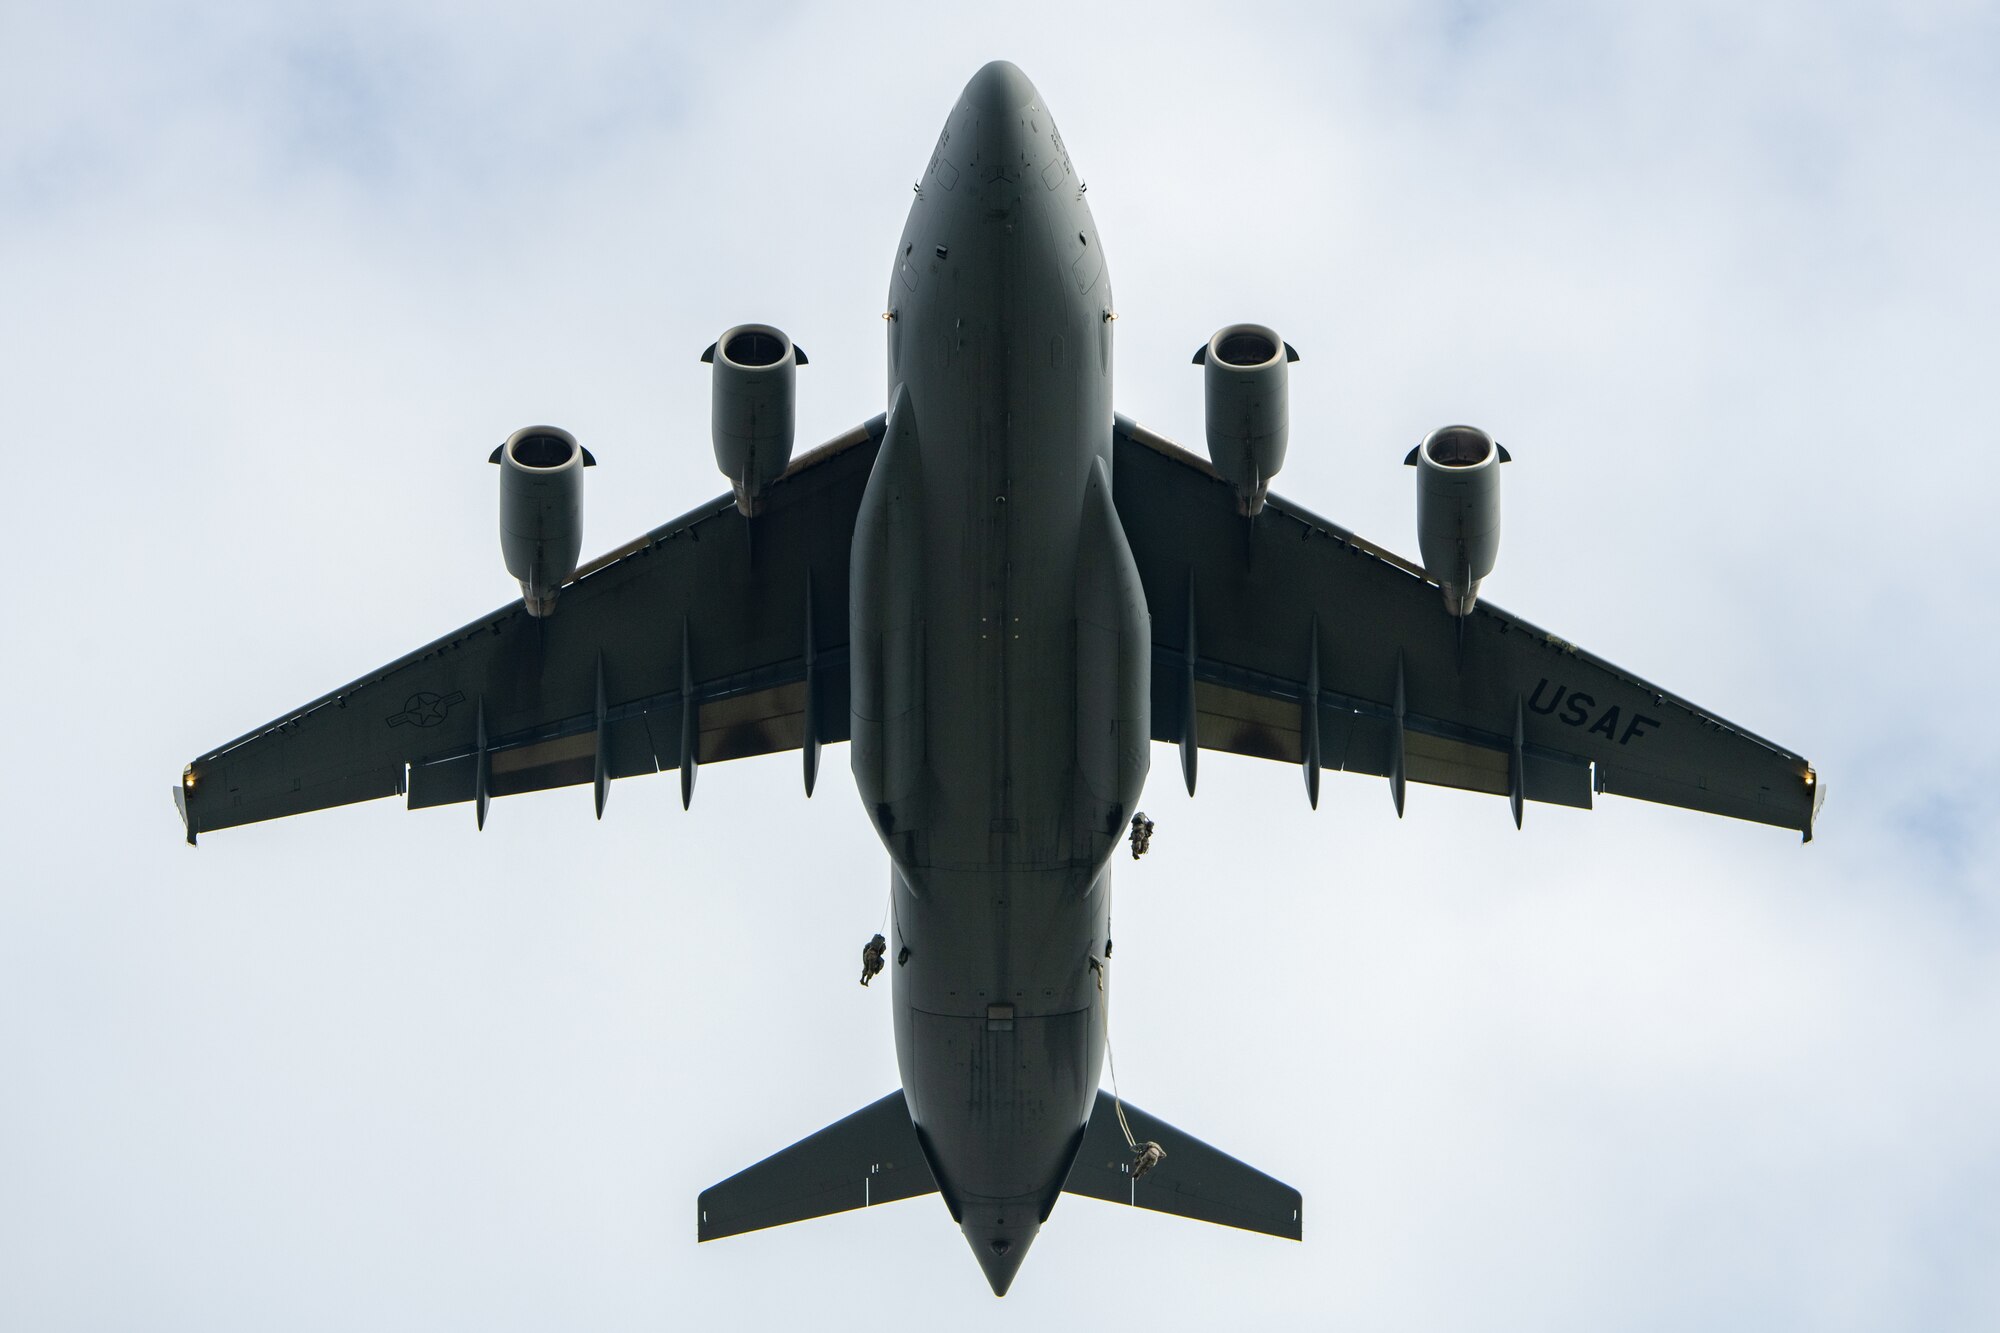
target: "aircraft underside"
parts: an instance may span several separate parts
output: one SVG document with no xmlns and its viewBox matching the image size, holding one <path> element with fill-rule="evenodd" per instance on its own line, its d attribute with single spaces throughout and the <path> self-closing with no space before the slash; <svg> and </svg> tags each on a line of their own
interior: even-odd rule
<svg viewBox="0 0 2000 1333">
<path fill-rule="evenodd" d="M 1000 1295 L 1063 1192 L 1299 1239 L 1298 1192 L 1100 1090 L 1109 994 L 1110 863 L 1134 817 L 1155 740 L 1175 745 L 1190 793 L 1203 747 L 1297 764 L 1313 805 L 1324 771 L 1385 778 L 1399 815 L 1410 782 L 1504 795 L 1517 824 L 1534 801 L 1584 807 L 1611 792 L 1810 832 L 1823 790 L 1806 761 L 1478 599 L 1497 554 L 1500 446 L 1478 429 L 1447 426 L 1413 448 L 1422 564 L 1408 562 L 1269 492 L 1290 431 L 1284 378 L 1297 353 L 1263 325 L 1229 325 L 1197 352 L 1207 393 L 1206 461 L 1113 414 L 1110 277 L 1076 168 L 1036 89 L 1012 64 L 980 69 L 955 104 L 919 184 L 889 280 L 886 413 L 793 461 L 793 374 L 807 359 L 779 329 L 742 324 L 713 345 L 715 455 L 731 493 L 579 569 L 581 470 L 596 461 L 566 432 L 540 425 L 500 446 L 503 554 L 524 598 L 189 764 L 175 793 L 188 835 L 354 801 L 401 794 L 412 808 L 469 802 L 482 826 L 494 797 L 589 783 L 600 815 L 614 780 L 677 769 L 685 804 L 701 763 L 795 748 L 810 795 L 823 745 L 848 740 L 858 791 L 891 859 L 890 972 L 902 1088 L 701 1194 L 702 1241 L 937 1191 Z"/>
<path fill-rule="evenodd" d="M 898 1056 L 910 1112 L 939 1185 L 997 1291 L 1003 1291 L 1061 1190 L 1095 1096 L 1103 1053 L 1101 970 L 1109 901 L 1108 861 L 1136 805 L 1150 752 L 1150 643 L 1142 588 L 1111 499 L 1111 360 L 1093 345 L 1108 331 L 1109 279 L 1100 259 L 1079 278 L 1071 251 L 1095 245 L 1095 227 L 1052 120 L 1019 70 L 996 63 L 975 76 L 946 125 L 911 209 L 889 286 L 889 402 L 882 445 L 857 517 L 852 568 L 854 769 L 860 791 L 895 865 L 893 954 Z"/>
</svg>

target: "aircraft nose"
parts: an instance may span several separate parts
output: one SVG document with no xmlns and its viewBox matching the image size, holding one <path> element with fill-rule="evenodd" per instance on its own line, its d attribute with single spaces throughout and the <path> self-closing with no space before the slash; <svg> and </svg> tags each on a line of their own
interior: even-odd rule
<svg viewBox="0 0 2000 1333">
<path fill-rule="evenodd" d="M 965 101 L 984 117 L 999 119 L 1015 117 L 1022 108 L 1039 100 L 1039 95 L 1034 85 L 1018 67 L 1007 61 L 993 61 L 981 68 L 968 83 L 963 96 Z"/>
</svg>

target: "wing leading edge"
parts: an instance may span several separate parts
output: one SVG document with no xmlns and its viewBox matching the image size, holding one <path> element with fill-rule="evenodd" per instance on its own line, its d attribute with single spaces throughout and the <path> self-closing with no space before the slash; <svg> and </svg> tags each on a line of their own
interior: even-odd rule
<svg viewBox="0 0 2000 1333">
<path fill-rule="evenodd" d="M 1482 600 L 1461 627 L 1444 611 L 1438 587 L 1416 566 L 1274 494 L 1253 526 L 1238 515 L 1232 490 L 1205 461 L 1121 416 L 1115 433 L 1114 497 L 1154 615 L 1153 738 L 1180 744 L 1186 781 L 1193 791 L 1198 749 L 1207 748 L 1300 764 L 1315 804 L 1322 770 L 1387 776 L 1400 812 L 1405 782 L 1422 782 L 1507 796 L 1519 821 L 1526 800 L 1589 808 L 1596 793 L 1611 793 L 1795 829 L 1809 839 L 1824 790 L 1807 761 Z"/>
<path fill-rule="evenodd" d="M 481 819 L 494 796 L 575 784 L 593 784 L 600 815 L 610 779 L 679 768 L 684 802 L 701 763 L 802 748 L 809 791 L 820 744 L 847 739 L 848 560 L 855 515 L 882 432 L 879 416 L 798 459 L 772 487 L 764 514 L 745 521 L 727 494 L 585 565 L 566 586 L 555 614 L 537 620 L 517 601 L 191 762 L 174 794 L 192 844 L 199 833 L 359 801 L 404 794 L 410 809 L 473 801 Z"/>
</svg>

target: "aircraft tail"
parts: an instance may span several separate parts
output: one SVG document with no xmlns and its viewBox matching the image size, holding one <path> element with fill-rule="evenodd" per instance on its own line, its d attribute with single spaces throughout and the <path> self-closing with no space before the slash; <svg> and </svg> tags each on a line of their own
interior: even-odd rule
<svg viewBox="0 0 2000 1333">
<path fill-rule="evenodd" d="M 1301 1195 L 1297 1190 L 1125 1102 L 1123 1108 L 1133 1136 L 1143 1145 L 1150 1140 L 1161 1144 L 1166 1156 L 1138 1178 L 1131 1174 L 1134 1156 L 1121 1130 L 1112 1096 L 1100 1089 L 1081 1145 L 1064 1186 L 1065 1192 L 1295 1240 L 1301 1239 Z"/>
<path fill-rule="evenodd" d="M 698 1240 L 705 1241 L 935 1192 L 938 1187 L 919 1143 L 902 1091 L 896 1091 L 702 1192 L 698 1201 Z"/>
</svg>

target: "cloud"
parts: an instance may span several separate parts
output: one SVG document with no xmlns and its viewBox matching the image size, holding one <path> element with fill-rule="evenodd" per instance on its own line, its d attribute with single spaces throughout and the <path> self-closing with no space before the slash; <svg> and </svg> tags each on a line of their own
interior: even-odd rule
<svg viewBox="0 0 2000 1333">
<path fill-rule="evenodd" d="M 852 10 L 369 6 L 260 10 L 45 9 L 11 18 L 0 97 L 0 262 L 16 563 L 2 680 L 17 711 L 1 788 L 15 830 L 0 915 L 0 1240 L 21 1279 L 0 1289 L 0 1323 L 30 1327 L 639 1326 L 693 1313 L 748 1324 L 1064 1318 L 1402 1327 L 1982 1328 L 1995 1322 L 2000 1009 L 1984 583 L 1996 195 L 1993 17 L 1979 6 L 1298 7 L 1251 27 L 1210 9 Z M 1414 547 L 1404 450 L 1447 419 L 1488 424 L 1514 451 L 1496 601 L 1808 754 L 1832 789 L 1816 842 L 1622 801 L 1509 821 L 1500 804 L 1419 788 L 1399 823 L 1379 783 L 1332 779 L 1316 816 L 1285 768 L 1213 758 L 1189 802 L 1164 751 L 1147 799 L 1158 850 L 1118 876 L 1119 1072 L 1134 1101 L 1305 1189 L 1303 1248 L 1066 1200 L 1005 1306 L 995 1306 L 935 1200 L 696 1249 L 685 1224 L 696 1190 L 894 1085 L 884 1002 L 848 974 L 881 909 L 883 860 L 834 753 L 809 804 L 787 757 L 706 770 L 689 817 L 662 783 L 620 783 L 601 827 L 577 791 L 507 799 L 479 836 L 463 812 L 358 807 L 181 846 L 166 790 L 184 759 L 505 600 L 485 452 L 528 420 L 571 426 L 596 453 L 585 544 L 602 550 L 715 493 L 699 349 L 736 320 L 773 318 L 807 346 L 801 435 L 823 439 L 882 407 L 879 308 L 909 186 L 961 81 L 994 54 L 1020 62 L 1047 95 L 1084 173 L 1118 293 L 1120 408 L 1198 446 L 1201 392 L 1187 352 L 1223 321 L 1267 319 L 1301 350 L 1285 493 L 1400 550 Z"/>
</svg>

